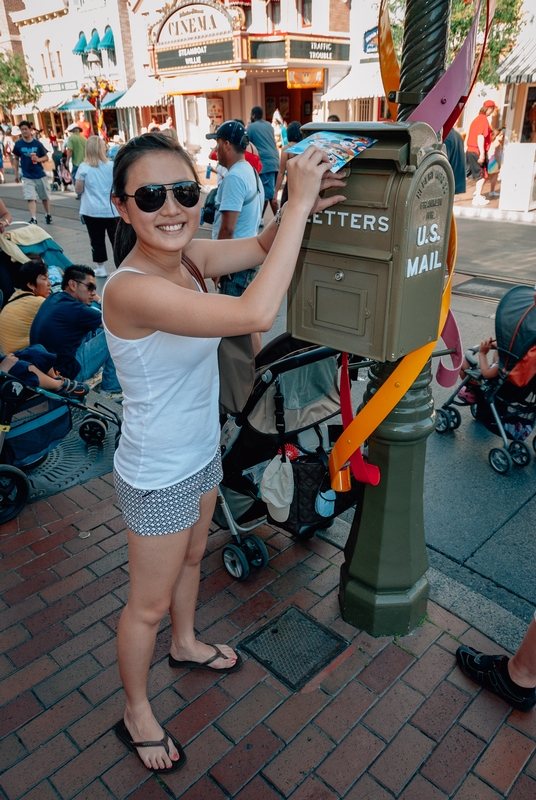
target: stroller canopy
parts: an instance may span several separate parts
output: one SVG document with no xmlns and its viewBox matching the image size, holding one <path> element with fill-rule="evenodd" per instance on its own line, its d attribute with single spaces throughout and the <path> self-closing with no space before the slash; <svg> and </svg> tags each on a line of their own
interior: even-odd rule
<svg viewBox="0 0 536 800">
<path fill-rule="evenodd" d="M 534 289 L 526 286 L 518 286 L 507 292 L 498 305 L 495 322 L 496 338 L 499 355 L 499 365 L 503 378 L 507 376 L 536 343 L 536 310 Z"/>
</svg>

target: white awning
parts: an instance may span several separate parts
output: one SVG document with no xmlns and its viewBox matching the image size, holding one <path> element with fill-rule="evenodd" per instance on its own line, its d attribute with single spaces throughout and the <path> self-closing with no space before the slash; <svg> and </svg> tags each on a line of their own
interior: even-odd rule
<svg viewBox="0 0 536 800">
<path fill-rule="evenodd" d="M 522 38 L 500 65 L 497 71 L 500 81 L 504 83 L 531 83 L 536 81 L 536 27 L 532 25 L 526 28 L 523 32 Z"/>
<path fill-rule="evenodd" d="M 333 87 L 329 89 L 327 93 L 323 95 L 322 101 L 329 102 L 384 96 L 384 91 L 380 72 L 379 61 L 371 62 L 358 62 L 352 65 L 350 72 L 337 84 Z"/>
<path fill-rule="evenodd" d="M 164 104 L 164 98 L 162 92 L 162 84 L 155 78 L 146 76 L 137 80 L 125 93 L 117 102 L 116 107 L 121 108 L 144 107 Z"/>
<path fill-rule="evenodd" d="M 38 110 L 35 104 L 31 103 L 24 106 L 17 107 L 11 110 L 11 114 L 18 116 L 24 116 L 32 114 L 38 113 Z"/>
<path fill-rule="evenodd" d="M 49 92 L 43 93 L 36 103 L 38 110 L 41 111 L 53 110 L 72 99 L 74 95 L 73 91 L 60 91 L 56 92 Z"/>
<path fill-rule="evenodd" d="M 238 72 L 234 71 L 226 71 L 228 72 L 208 73 L 196 73 L 163 80 L 162 85 L 161 92 L 171 96 L 175 95 L 194 94 L 201 94 L 207 92 L 213 92 L 235 90 L 240 89 L 240 77 Z"/>
</svg>

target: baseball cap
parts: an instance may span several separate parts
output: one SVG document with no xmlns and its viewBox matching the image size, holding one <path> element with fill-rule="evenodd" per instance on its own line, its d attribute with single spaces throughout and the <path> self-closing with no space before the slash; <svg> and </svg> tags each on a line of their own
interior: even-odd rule
<svg viewBox="0 0 536 800">
<path fill-rule="evenodd" d="M 483 104 L 484 107 L 489 108 L 495 108 L 497 107 L 494 101 L 492 100 L 486 100 Z"/>
<path fill-rule="evenodd" d="M 288 518 L 294 493 L 294 482 L 292 465 L 287 458 L 284 462 L 278 454 L 268 465 L 263 474 L 260 485 L 261 498 L 266 503 L 268 511 L 273 520 L 277 522 L 285 522 Z"/>
<path fill-rule="evenodd" d="M 220 138 L 228 141 L 231 143 L 245 148 L 249 141 L 243 124 L 234 120 L 223 122 L 219 127 L 215 133 L 207 134 L 206 139 L 216 139 Z"/>
<path fill-rule="evenodd" d="M 72 124 L 68 126 L 66 130 L 69 132 L 73 132 L 76 130 L 80 131 L 81 129 L 78 124 L 74 123 L 72 123 Z"/>
</svg>

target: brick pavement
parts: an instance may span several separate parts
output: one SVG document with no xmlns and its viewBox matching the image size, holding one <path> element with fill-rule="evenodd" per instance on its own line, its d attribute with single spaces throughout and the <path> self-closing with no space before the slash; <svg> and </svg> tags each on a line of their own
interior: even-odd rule
<svg viewBox="0 0 536 800">
<path fill-rule="evenodd" d="M 340 633 L 349 643 L 345 651 L 300 691 L 293 694 L 251 658 L 236 675 L 173 670 L 168 667 L 169 619 L 162 623 L 149 680 L 149 691 L 157 716 L 184 745 L 189 761 L 181 772 L 157 780 L 115 737 L 110 728 L 122 714 L 123 698 L 117 668 L 114 636 L 120 611 L 128 592 L 126 536 L 109 475 L 27 507 L 17 519 L 0 527 L 0 796 L 9 800 L 105 799 L 264 800 L 366 800 L 445 800 L 534 800 L 536 796 L 536 713 L 522 715 L 473 685 L 456 669 L 454 653 L 459 641 L 489 650 L 499 649 L 460 619 L 430 602 L 426 622 L 408 637 L 374 639 L 344 622 L 339 615 L 336 583 L 342 552 L 319 538 L 300 544 L 267 524 L 259 532 L 271 553 L 270 565 L 244 582 L 234 582 L 222 568 L 220 549 L 229 539 L 228 533 L 213 529 L 203 567 L 196 627 L 204 640 L 237 642 L 292 603 Z"/>
</svg>

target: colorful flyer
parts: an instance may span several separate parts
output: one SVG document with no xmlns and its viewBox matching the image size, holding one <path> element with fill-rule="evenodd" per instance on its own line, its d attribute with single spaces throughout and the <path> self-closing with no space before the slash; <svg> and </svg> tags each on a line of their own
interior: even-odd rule
<svg viewBox="0 0 536 800">
<path fill-rule="evenodd" d="M 326 152 L 332 165 L 330 172 L 336 172 L 365 149 L 374 144 L 377 140 L 362 136 L 354 136 L 350 133 L 342 133 L 326 131 L 320 132 L 316 132 L 299 142 L 286 149 L 286 153 L 293 153 L 298 154 L 304 152 L 310 145 L 314 145 Z"/>
</svg>

